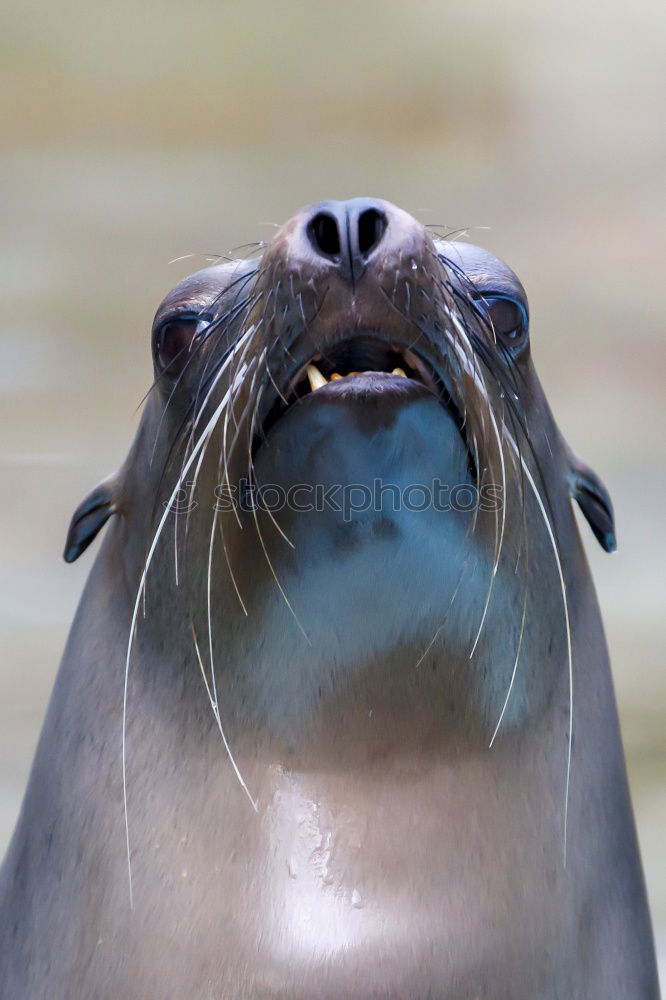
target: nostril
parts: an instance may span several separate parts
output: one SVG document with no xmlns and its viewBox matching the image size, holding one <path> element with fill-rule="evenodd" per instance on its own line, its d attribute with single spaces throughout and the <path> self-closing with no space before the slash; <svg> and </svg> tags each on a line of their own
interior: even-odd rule
<svg viewBox="0 0 666 1000">
<path fill-rule="evenodd" d="M 384 214 L 374 209 L 369 209 L 361 213 L 358 222 L 358 244 L 360 253 L 366 257 L 380 242 L 387 228 L 387 221 Z"/>
<path fill-rule="evenodd" d="M 312 213 L 305 221 L 305 231 L 301 230 L 313 251 L 321 258 L 325 258 L 334 265 L 342 279 L 352 284 L 361 279 L 372 253 L 386 237 L 390 217 L 383 209 L 383 204 L 372 199 L 358 198 L 346 202 L 338 201 L 322 202 L 312 208 Z"/>
<path fill-rule="evenodd" d="M 311 241 L 315 248 L 322 254 L 329 257 L 339 257 L 341 250 L 340 236 L 337 222 L 333 216 L 324 212 L 320 212 L 313 218 L 308 227 L 308 233 Z"/>
</svg>

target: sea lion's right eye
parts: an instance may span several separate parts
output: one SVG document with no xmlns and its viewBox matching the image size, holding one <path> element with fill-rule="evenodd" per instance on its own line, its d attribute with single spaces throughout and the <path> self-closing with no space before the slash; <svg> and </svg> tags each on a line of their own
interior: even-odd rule
<svg viewBox="0 0 666 1000">
<path fill-rule="evenodd" d="M 164 318 L 155 330 L 153 339 L 155 360 L 160 372 L 172 377 L 178 377 L 185 369 L 192 355 L 192 351 L 199 336 L 209 324 L 209 319 L 201 314 L 183 313 Z"/>
<path fill-rule="evenodd" d="M 528 339 L 529 325 L 527 310 L 523 304 L 515 299 L 502 295 L 494 295 L 492 293 L 483 295 L 483 302 L 486 308 L 496 340 L 501 344 L 503 348 L 513 353 L 521 350 L 526 344 Z"/>
</svg>

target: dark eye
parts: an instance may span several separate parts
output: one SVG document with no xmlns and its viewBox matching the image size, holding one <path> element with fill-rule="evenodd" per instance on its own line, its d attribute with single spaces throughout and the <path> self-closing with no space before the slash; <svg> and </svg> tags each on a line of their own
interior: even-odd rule
<svg viewBox="0 0 666 1000">
<path fill-rule="evenodd" d="M 154 335 L 154 351 L 156 362 L 160 370 L 171 377 L 178 377 L 186 367 L 196 340 L 198 336 L 208 325 L 208 319 L 199 314 L 182 314 L 163 320 L 156 329 Z"/>
<path fill-rule="evenodd" d="M 486 295 L 482 298 L 490 318 L 495 336 L 503 347 L 516 349 L 521 347 L 526 343 L 528 334 L 528 323 L 526 309 L 521 303 L 512 299 L 498 296 Z"/>
</svg>

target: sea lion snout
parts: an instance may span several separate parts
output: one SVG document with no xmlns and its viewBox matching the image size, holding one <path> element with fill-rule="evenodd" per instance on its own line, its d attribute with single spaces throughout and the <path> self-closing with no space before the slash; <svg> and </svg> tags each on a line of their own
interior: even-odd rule
<svg viewBox="0 0 666 1000">
<path fill-rule="evenodd" d="M 264 337 L 257 337 L 257 351 L 266 350 L 271 383 L 264 394 L 257 425 L 263 431 L 255 441 L 255 451 L 288 409 L 312 395 L 344 406 L 355 401 L 367 401 L 370 422 L 380 410 L 393 415 L 407 401 L 429 392 L 445 404 L 462 428 L 463 416 L 451 366 L 447 366 L 450 346 L 435 327 L 422 328 L 424 308 L 433 320 L 439 321 L 442 270 L 433 241 L 423 226 L 409 214 L 381 199 L 357 198 L 346 201 L 326 201 L 304 208 L 286 222 L 264 254 L 257 277 L 259 303 L 255 315 Z M 314 412 L 312 404 L 303 413 Z"/>
<path fill-rule="evenodd" d="M 311 267 L 316 274 L 337 275 L 353 289 L 367 271 L 382 265 L 393 258 L 397 267 L 406 252 L 418 254 L 428 240 L 423 226 L 406 212 L 386 201 L 374 198 L 355 198 L 344 201 L 328 200 L 304 208 L 284 225 L 274 244 L 279 253 L 284 253 L 289 262 L 296 260 L 306 269 Z"/>
</svg>

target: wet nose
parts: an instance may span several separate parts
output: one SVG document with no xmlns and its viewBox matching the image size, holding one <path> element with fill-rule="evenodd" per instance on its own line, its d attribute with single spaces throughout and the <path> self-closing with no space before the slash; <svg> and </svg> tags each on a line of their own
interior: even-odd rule
<svg viewBox="0 0 666 1000">
<path fill-rule="evenodd" d="M 353 284 L 360 278 L 372 253 L 382 244 L 387 228 L 387 215 L 381 203 L 367 198 L 358 198 L 346 201 L 327 201 L 312 207 L 311 217 L 306 226 L 307 239 L 316 254 L 335 263 L 341 275 Z"/>
</svg>

